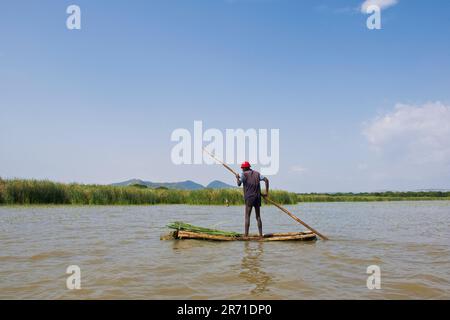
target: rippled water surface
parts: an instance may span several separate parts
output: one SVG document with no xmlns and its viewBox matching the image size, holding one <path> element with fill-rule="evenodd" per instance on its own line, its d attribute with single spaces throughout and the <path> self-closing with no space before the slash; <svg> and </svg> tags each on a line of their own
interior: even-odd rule
<svg viewBox="0 0 450 320">
<path fill-rule="evenodd" d="M 0 298 L 27 299 L 111 299 L 116 298 L 139 299 L 333 299 L 450 299 L 450 202 L 331 203 L 300 204 L 288 207 L 301 218 L 332 239 L 313 243 L 291 242 L 211 242 L 194 240 L 172 241 L 160 241 L 160 235 L 166 232 L 165 226 L 169 221 L 180 220 L 203 226 L 214 226 L 226 230 L 241 231 L 243 223 L 243 207 L 177 206 L 77 207 L 0 207 Z M 264 233 L 303 230 L 301 226 L 274 207 L 262 207 Z M 77 264 L 81 269 L 81 290 L 67 290 L 66 285 L 66 267 Z M 368 290 L 366 269 L 370 265 L 378 265 L 381 269 L 381 290 Z M 253 215 L 251 230 L 257 231 Z"/>
</svg>

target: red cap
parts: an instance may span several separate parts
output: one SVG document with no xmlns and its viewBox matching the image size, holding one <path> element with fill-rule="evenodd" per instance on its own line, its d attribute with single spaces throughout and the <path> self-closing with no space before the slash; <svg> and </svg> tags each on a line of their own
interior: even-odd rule
<svg viewBox="0 0 450 320">
<path fill-rule="evenodd" d="M 249 162 L 247 161 L 246 161 L 242 163 L 241 166 L 242 169 L 246 168 L 250 168 L 251 166 Z"/>
</svg>

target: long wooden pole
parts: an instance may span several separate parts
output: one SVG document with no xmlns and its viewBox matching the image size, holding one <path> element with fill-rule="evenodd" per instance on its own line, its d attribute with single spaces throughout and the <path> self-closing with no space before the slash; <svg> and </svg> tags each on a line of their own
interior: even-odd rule
<svg viewBox="0 0 450 320">
<path fill-rule="evenodd" d="M 301 220 L 293 214 L 279 204 L 275 202 L 267 197 L 265 197 L 265 200 L 274 205 L 287 214 L 293 219 L 295 220 L 304 226 L 311 231 L 319 236 L 324 240 L 329 240 L 327 237 L 320 233 L 316 230 Z"/>
<path fill-rule="evenodd" d="M 267 196 L 263 198 L 268 202 L 272 204 L 288 215 L 293 219 L 301 224 L 311 231 L 319 236 L 324 240 L 329 240 L 329 238 L 323 235 L 317 231 L 301 220 L 282 206 L 269 198 L 268 196 Z M 215 160 L 221 164 L 228 170 L 236 176 L 237 176 L 237 174 L 232 168 L 227 165 L 222 161 L 218 159 L 212 154 L 207 150 L 204 147 L 203 150 Z"/>
<path fill-rule="evenodd" d="M 222 161 L 218 159 L 212 154 L 207 150 L 204 148 L 202 149 L 212 158 L 221 164 L 228 170 L 236 176 L 237 174 L 234 170 Z"/>
</svg>

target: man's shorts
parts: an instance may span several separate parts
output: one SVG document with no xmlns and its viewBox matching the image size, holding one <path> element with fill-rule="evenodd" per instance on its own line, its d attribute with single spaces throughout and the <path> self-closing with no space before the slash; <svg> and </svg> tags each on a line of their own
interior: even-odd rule
<svg viewBox="0 0 450 320">
<path fill-rule="evenodd" d="M 261 205 L 261 197 L 250 197 L 245 200 L 245 203 L 247 207 L 260 207 Z"/>
</svg>

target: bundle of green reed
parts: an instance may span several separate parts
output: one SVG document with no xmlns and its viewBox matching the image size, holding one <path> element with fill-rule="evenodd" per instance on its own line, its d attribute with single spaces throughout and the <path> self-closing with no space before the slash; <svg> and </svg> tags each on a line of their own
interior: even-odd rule
<svg viewBox="0 0 450 320">
<path fill-rule="evenodd" d="M 223 236 L 236 237 L 240 236 L 240 234 L 235 232 L 231 232 L 213 229 L 195 226 L 190 224 L 178 221 L 167 224 L 169 225 L 166 226 L 172 229 L 173 229 L 192 232 L 201 233 L 212 235 Z"/>
</svg>

